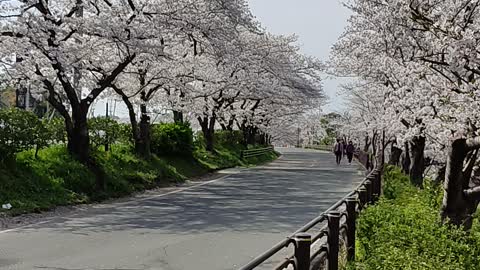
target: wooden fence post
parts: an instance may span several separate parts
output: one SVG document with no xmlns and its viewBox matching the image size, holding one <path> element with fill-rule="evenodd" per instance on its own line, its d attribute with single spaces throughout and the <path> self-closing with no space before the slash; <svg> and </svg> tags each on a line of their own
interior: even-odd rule
<svg viewBox="0 0 480 270">
<path fill-rule="evenodd" d="M 366 201 L 367 199 L 366 203 L 369 204 L 372 202 L 373 193 L 373 189 L 372 182 L 370 180 L 366 180 L 365 183 L 365 187 L 367 191 L 367 196 Z"/>
<path fill-rule="evenodd" d="M 360 208 L 363 209 L 366 207 L 367 201 L 367 189 L 364 187 L 362 187 L 358 190 L 359 194 Z"/>
<path fill-rule="evenodd" d="M 371 186 L 372 192 L 371 201 L 374 202 L 376 202 L 378 198 L 380 193 L 378 189 L 378 185 L 377 181 L 378 179 L 376 175 L 378 173 L 375 171 L 372 174 L 371 173 L 367 179 L 372 183 L 372 188 Z"/>
<path fill-rule="evenodd" d="M 294 253 L 296 265 L 295 269 L 300 270 L 310 270 L 310 259 L 311 239 L 311 235 L 306 233 L 299 233 L 294 236 L 295 243 L 295 249 Z"/>
<path fill-rule="evenodd" d="M 346 238 L 347 256 L 347 260 L 350 261 L 354 261 L 355 257 L 355 243 L 356 223 L 356 219 L 357 215 L 356 211 L 357 199 L 354 197 L 350 197 L 346 199 L 346 204 L 347 218 L 346 222 L 347 228 Z"/>
<path fill-rule="evenodd" d="M 377 181 L 376 181 L 378 193 L 378 197 L 380 197 L 382 192 L 382 169 L 377 169 L 377 175 L 376 173 Z"/>
<path fill-rule="evenodd" d="M 338 265 L 339 243 L 339 234 L 340 212 L 329 212 L 328 215 L 328 237 L 327 241 L 328 245 L 328 270 L 338 270 Z"/>
</svg>

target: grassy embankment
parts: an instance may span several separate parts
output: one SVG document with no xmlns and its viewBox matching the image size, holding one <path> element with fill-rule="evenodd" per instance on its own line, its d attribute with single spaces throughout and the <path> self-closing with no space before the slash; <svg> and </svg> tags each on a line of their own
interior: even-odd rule
<svg viewBox="0 0 480 270">
<path fill-rule="evenodd" d="M 460 229 L 441 224 L 439 213 L 443 192 L 441 186 L 433 186 L 427 179 L 424 190 L 411 185 L 408 177 L 403 175 L 397 168 L 388 167 L 385 174 L 384 194 L 379 203 L 366 209 L 359 217 L 357 227 L 357 255 L 355 265 L 350 265 L 347 269 L 383 269 L 387 270 L 398 269 L 430 269 L 441 270 L 480 269 L 480 226 L 478 218 L 474 217 L 474 224 L 471 232 L 467 233 Z"/>
<path fill-rule="evenodd" d="M 37 158 L 34 157 L 34 151 L 28 151 L 17 154 L 16 161 L 0 165 L 0 204 L 9 203 L 14 207 L 7 211 L 0 209 L 0 213 L 5 212 L 12 215 L 48 210 L 56 206 L 96 202 L 110 198 L 122 197 L 136 192 L 157 187 L 166 186 L 182 182 L 189 178 L 200 176 L 219 169 L 240 166 L 250 166 L 274 160 L 279 156 L 275 153 L 248 159 L 241 159 L 241 153 L 242 147 L 238 145 L 218 145 L 215 154 L 208 152 L 201 148 L 195 150 L 192 156 L 154 156 L 148 161 L 143 160 L 134 155 L 128 146 L 120 145 L 112 145 L 111 151 L 107 152 L 97 150 L 94 155 L 96 160 L 104 170 L 106 177 L 106 189 L 102 193 L 95 190 L 95 177 L 91 171 L 68 155 L 64 146 L 52 146 L 40 151 Z"/>
</svg>

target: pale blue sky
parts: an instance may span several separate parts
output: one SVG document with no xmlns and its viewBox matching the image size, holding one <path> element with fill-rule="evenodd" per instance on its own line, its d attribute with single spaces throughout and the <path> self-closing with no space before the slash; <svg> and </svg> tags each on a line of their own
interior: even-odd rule
<svg viewBox="0 0 480 270">
<path fill-rule="evenodd" d="M 349 10 L 343 7 L 340 0 L 249 0 L 252 12 L 268 31 L 275 34 L 297 34 L 299 37 L 299 43 L 303 53 L 315 56 L 324 61 L 328 60 L 331 47 L 343 32 L 350 14 Z M 325 107 L 325 111 L 340 111 L 342 106 L 341 97 L 337 95 L 338 85 L 342 80 L 337 79 L 328 79 L 324 81 L 324 89 L 330 100 L 329 104 Z"/>
</svg>

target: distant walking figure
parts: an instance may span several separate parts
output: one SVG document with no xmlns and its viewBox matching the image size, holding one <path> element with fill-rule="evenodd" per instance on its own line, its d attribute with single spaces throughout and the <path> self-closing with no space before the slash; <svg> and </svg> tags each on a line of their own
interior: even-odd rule
<svg viewBox="0 0 480 270">
<path fill-rule="evenodd" d="M 352 161 L 355 149 L 354 145 L 353 145 L 352 141 L 349 141 L 348 145 L 346 147 L 346 152 L 349 164 L 350 162 L 351 164 L 351 160 Z"/>
<path fill-rule="evenodd" d="M 343 145 L 339 138 L 337 141 L 334 146 L 334 153 L 336 157 L 336 162 L 338 166 L 341 162 L 343 151 Z"/>
</svg>

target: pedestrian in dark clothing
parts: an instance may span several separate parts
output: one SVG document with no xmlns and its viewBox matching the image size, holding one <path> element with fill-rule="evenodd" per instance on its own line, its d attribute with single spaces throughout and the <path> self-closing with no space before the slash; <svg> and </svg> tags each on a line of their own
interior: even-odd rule
<svg viewBox="0 0 480 270">
<path fill-rule="evenodd" d="M 338 166 L 341 162 L 342 156 L 344 151 L 342 142 L 341 142 L 338 138 L 336 143 L 335 143 L 333 151 L 336 157 L 336 162 Z"/>
<path fill-rule="evenodd" d="M 350 162 L 351 164 L 351 160 L 352 161 L 355 150 L 355 148 L 352 142 L 353 141 L 349 141 L 348 145 L 346 147 L 346 152 L 349 164 Z"/>
</svg>

